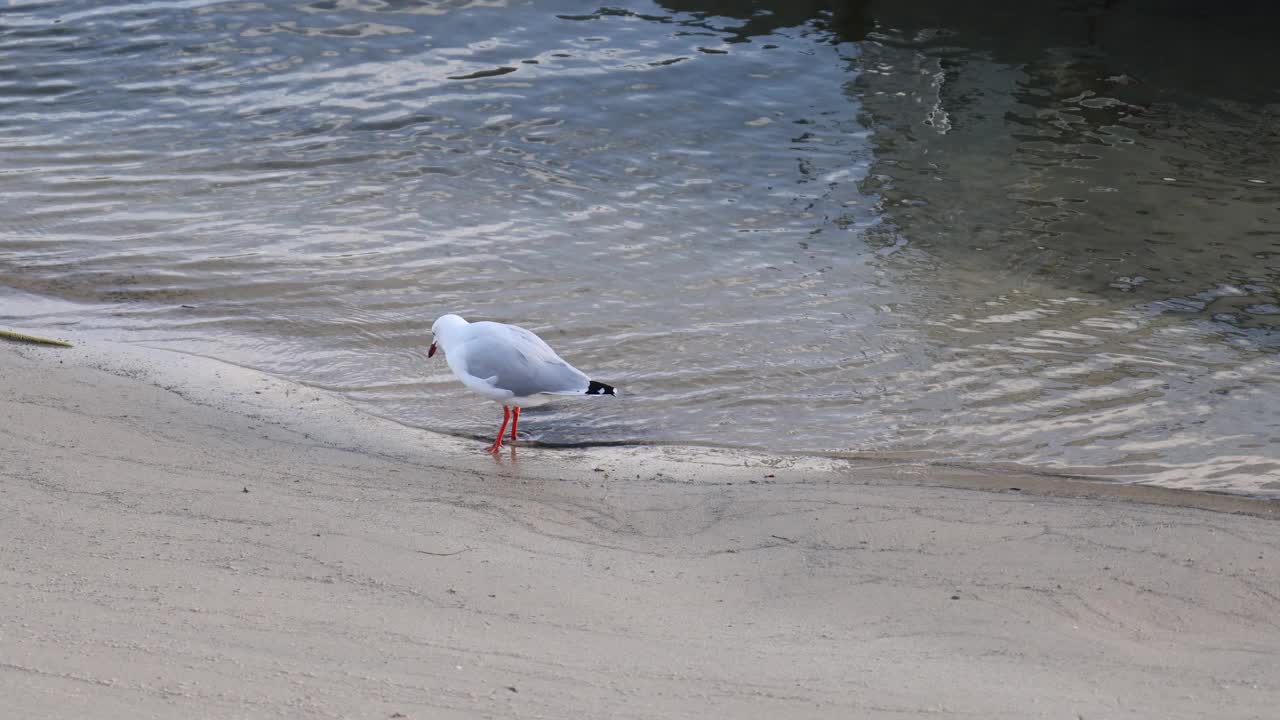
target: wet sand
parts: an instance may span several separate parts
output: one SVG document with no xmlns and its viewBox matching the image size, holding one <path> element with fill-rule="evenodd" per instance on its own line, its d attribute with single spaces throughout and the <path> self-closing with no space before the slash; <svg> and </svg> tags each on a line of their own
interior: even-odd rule
<svg viewBox="0 0 1280 720">
<path fill-rule="evenodd" d="M 319 718 L 849 718 L 854 717 L 1265 718 L 1280 706 L 1280 504 L 1234 497 L 942 468 L 675 448 L 518 449 L 495 460 L 481 453 L 482 441 L 437 436 L 364 414 L 322 392 L 200 358 L 117 347 L 47 348 L 1 343 L 0 371 L 0 696 L 12 718 L 314 717 Z"/>
</svg>

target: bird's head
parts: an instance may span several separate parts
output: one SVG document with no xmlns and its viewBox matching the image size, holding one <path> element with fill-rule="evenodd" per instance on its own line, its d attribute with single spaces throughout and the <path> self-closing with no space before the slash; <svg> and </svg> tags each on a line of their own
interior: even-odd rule
<svg viewBox="0 0 1280 720">
<path fill-rule="evenodd" d="M 466 320 L 455 314 L 447 314 L 438 318 L 433 324 L 432 329 L 433 341 L 429 347 L 428 358 L 432 358 L 438 349 L 447 350 L 449 339 L 459 330 L 469 324 Z"/>
</svg>

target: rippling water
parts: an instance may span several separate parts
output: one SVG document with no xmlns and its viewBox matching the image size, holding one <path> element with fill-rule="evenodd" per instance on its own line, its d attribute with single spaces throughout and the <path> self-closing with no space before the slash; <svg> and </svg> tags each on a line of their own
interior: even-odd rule
<svg viewBox="0 0 1280 720">
<path fill-rule="evenodd" d="M 689 442 L 1035 468 L 1189 487 L 1280 495 L 1279 415 L 1280 97 L 1266 70 L 1275 52 L 1257 20 L 1074 10 L 1022 17 L 1017 10 L 967 15 L 945 3 L 841 3 L 834 13 L 778 2 L 557 3 L 325 0 L 307 3 L 151 2 L 28 2 L 0 8 L 0 324 L 74 327 L 79 333 L 215 356 L 337 391 L 381 415 L 436 430 L 487 436 L 496 427 L 497 409 L 464 394 L 442 363 L 425 361 L 431 320 L 446 311 L 538 329 L 572 362 L 627 391 L 621 400 L 531 409 L 521 427 L 542 443 Z"/>
</svg>

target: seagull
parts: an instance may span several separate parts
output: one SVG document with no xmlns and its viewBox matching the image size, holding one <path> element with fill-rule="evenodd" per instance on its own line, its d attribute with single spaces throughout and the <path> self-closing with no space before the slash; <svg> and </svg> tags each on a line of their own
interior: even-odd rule
<svg viewBox="0 0 1280 720">
<path fill-rule="evenodd" d="M 433 339 L 427 357 L 432 358 L 438 349 L 444 351 L 449 368 L 467 388 L 502 405 L 504 416 L 497 437 L 487 451 L 494 454 L 501 449 L 507 422 L 511 422 L 510 440 L 515 443 L 520 408 L 546 404 L 556 395 L 579 396 L 617 396 L 615 387 L 591 379 L 558 356 L 555 351 L 533 332 L 514 325 L 484 321 L 472 323 L 455 314 L 447 314 L 437 318 L 432 327 Z"/>
</svg>

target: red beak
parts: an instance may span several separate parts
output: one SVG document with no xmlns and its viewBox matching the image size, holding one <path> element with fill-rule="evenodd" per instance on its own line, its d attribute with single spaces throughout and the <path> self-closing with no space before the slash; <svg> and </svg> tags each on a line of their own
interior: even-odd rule
<svg viewBox="0 0 1280 720">
<path fill-rule="evenodd" d="M 434 342 L 429 346 L 428 357 L 429 358 L 433 357 L 437 350 L 437 346 L 435 342 Z"/>
</svg>

